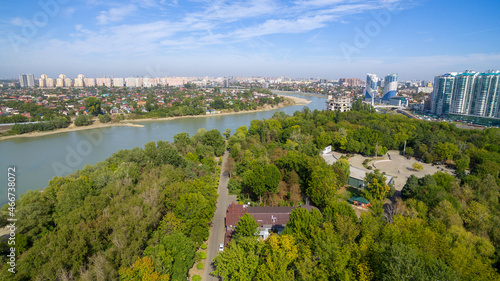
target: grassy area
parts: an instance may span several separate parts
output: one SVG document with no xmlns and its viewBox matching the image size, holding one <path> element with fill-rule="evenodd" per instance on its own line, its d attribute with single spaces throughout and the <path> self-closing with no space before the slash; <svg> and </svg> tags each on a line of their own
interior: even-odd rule
<svg viewBox="0 0 500 281">
<path fill-rule="evenodd" d="M 342 187 L 339 189 L 339 193 L 340 197 L 346 200 L 347 200 L 354 196 L 362 196 L 362 192 L 361 190 L 351 186 L 344 186 L 346 187 Z"/>
</svg>

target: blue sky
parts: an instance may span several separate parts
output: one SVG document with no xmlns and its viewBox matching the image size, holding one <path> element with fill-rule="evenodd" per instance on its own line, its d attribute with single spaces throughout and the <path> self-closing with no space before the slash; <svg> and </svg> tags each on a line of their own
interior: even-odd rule
<svg viewBox="0 0 500 281">
<path fill-rule="evenodd" d="M 431 80 L 436 75 L 451 71 L 500 69 L 500 0 L 467 1 L 463 0 L 298 0 L 294 1 L 262 0 L 245 1 L 201 0 L 186 1 L 176 0 L 128 0 L 120 1 L 80 0 L 0 1 L 0 78 L 17 77 L 19 73 L 32 73 L 38 78 L 43 72 L 54 78 L 61 73 L 73 78 L 80 72 L 87 77 L 166 76 L 278 76 L 326 78 L 333 79 L 344 77 L 366 78 L 366 73 L 375 73 L 381 76 L 390 73 L 399 73 L 400 80 L 420 79 Z"/>
</svg>

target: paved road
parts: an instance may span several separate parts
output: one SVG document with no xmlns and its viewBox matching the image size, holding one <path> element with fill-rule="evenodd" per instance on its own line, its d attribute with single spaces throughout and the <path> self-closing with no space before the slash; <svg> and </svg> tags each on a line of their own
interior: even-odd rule
<svg viewBox="0 0 500 281">
<path fill-rule="evenodd" d="M 220 180 L 218 187 L 218 195 L 219 193 L 214 219 L 210 231 L 208 243 L 206 264 L 203 276 L 202 281 L 218 281 L 220 278 L 210 275 L 210 272 L 215 269 L 212 264 L 214 258 L 218 253 L 220 244 L 224 243 L 225 229 L 224 223 L 226 211 L 228 206 L 232 201 L 236 201 L 236 195 L 229 196 L 227 187 L 229 179 L 225 172 L 225 164 L 229 153 L 226 151 L 223 157 Z"/>
</svg>

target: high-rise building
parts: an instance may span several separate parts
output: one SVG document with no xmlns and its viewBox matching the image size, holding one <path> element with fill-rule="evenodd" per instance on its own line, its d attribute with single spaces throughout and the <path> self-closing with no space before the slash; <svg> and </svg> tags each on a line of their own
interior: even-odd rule
<svg viewBox="0 0 500 281">
<path fill-rule="evenodd" d="M 468 114 L 470 111 L 471 102 L 473 97 L 474 84 L 477 74 L 476 72 L 470 71 L 466 71 L 466 72 L 458 74 L 455 78 L 454 92 L 452 96 L 450 113 L 455 114 Z"/>
<path fill-rule="evenodd" d="M 86 78 L 85 81 L 85 85 L 88 87 L 95 87 L 96 85 L 95 78 Z"/>
<path fill-rule="evenodd" d="M 499 104 L 498 98 L 499 100 L 500 90 L 499 85 L 500 71 L 490 71 L 478 74 L 475 85 L 474 91 L 474 95 L 471 106 L 471 114 L 473 115 L 485 117 L 499 117 L 500 113 L 498 108 Z"/>
<path fill-rule="evenodd" d="M 64 86 L 67 87 L 71 87 L 72 85 L 72 80 L 69 78 L 65 78 L 64 81 Z"/>
<path fill-rule="evenodd" d="M 54 79 L 52 78 L 47 78 L 47 87 L 49 88 L 53 88 L 54 86 Z"/>
<path fill-rule="evenodd" d="M 382 98 L 383 101 L 388 101 L 397 94 L 398 78 L 398 74 L 388 74 L 384 79 L 383 97 Z"/>
<path fill-rule="evenodd" d="M 457 114 L 470 115 L 482 117 L 489 117 L 500 118 L 500 71 L 489 71 L 485 73 L 478 73 L 471 71 L 466 71 L 462 73 L 450 73 L 436 77 L 431 102 L 431 113 L 438 115 Z"/>
<path fill-rule="evenodd" d="M 107 77 L 103 77 L 105 78 L 96 78 L 96 84 L 98 87 L 100 86 L 109 87 L 107 88 L 111 87 L 111 78 Z"/>
<path fill-rule="evenodd" d="M 42 88 L 47 88 L 48 86 L 48 79 L 49 79 L 47 75 L 46 74 L 42 74 L 39 80 L 39 87 Z"/>
<path fill-rule="evenodd" d="M 76 79 L 75 77 L 74 83 L 74 87 L 85 87 L 86 85 L 86 80 L 84 75 L 83 74 L 79 74 L 77 77 Z"/>
<path fill-rule="evenodd" d="M 113 86 L 116 87 L 124 87 L 124 79 L 122 78 L 113 78 Z"/>
<path fill-rule="evenodd" d="M 28 87 L 35 87 L 34 78 L 33 74 L 19 74 L 19 78 L 20 86 L 21 88 Z"/>
<path fill-rule="evenodd" d="M 455 77 L 458 73 L 448 73 L 441 76 L 435 76 L 434 88 L 432 96 L 431 107 L 431 113 L 438 115 L 445 115 L 449 114 L 452 97 L 454 87 Z"/>
<path fill-rule="evenodd" d="M 367 74 L 367 78 L 365 92 L 365 100 L 373 103 L 378 91 L 378 84 L 379 78 L 374 74 Z"/>
<path fill-rule="evenodd" d="M 64 74 L 60 74 L 56 81 L 56 87 L 65 87 L 65 82 L 66 76 Z"/>
<path fill-rule="evenodd" d="M 133 77 L 129 77 L 125 78 L 125 85 L 128 87 L 136 87 L 135 84 L 135 78 Z"/>
<path fill-rule="evenodd" d="M 349 86 L 351 87 L 361 85 L 361 80 L 358 78 L 340 78 L 338 84 L 342 86 Z"/>
<path fill-rule="evenodd" d="M 142 79 L 142 83 L 143 87 L 151 87 L 156 86 L 156 82 L 154 78 L 147 78 L 147 77 Z"/>
</svg>

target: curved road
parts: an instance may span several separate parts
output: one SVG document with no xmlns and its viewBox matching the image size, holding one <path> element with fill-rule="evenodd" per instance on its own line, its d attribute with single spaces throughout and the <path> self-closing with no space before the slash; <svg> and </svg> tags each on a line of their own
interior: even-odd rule
<svg viewBox="0 0 500 281">
<path fill-rule="evenodd" d="M 225 217 L 227 209 L 230 203 L 237 200 L 235 195 L 228 196 L 228 184 L 229 178 L 225 170 L 225 166 L 229 153 L 226 151 L 223 158 L 218 189 L 219 196 L 217 201 L 215 215 L 210 230 L 210 234 L 208 242 L 206 266 L 205 267 L 202 281 L 219 281 L 220 278 L 210 275 L 211 271 L 214 270 L 213 263 L 213 258 L 217 255 L 219 248 L 219 244 L 224 243 L 225 229 Z"/>
</svg>

